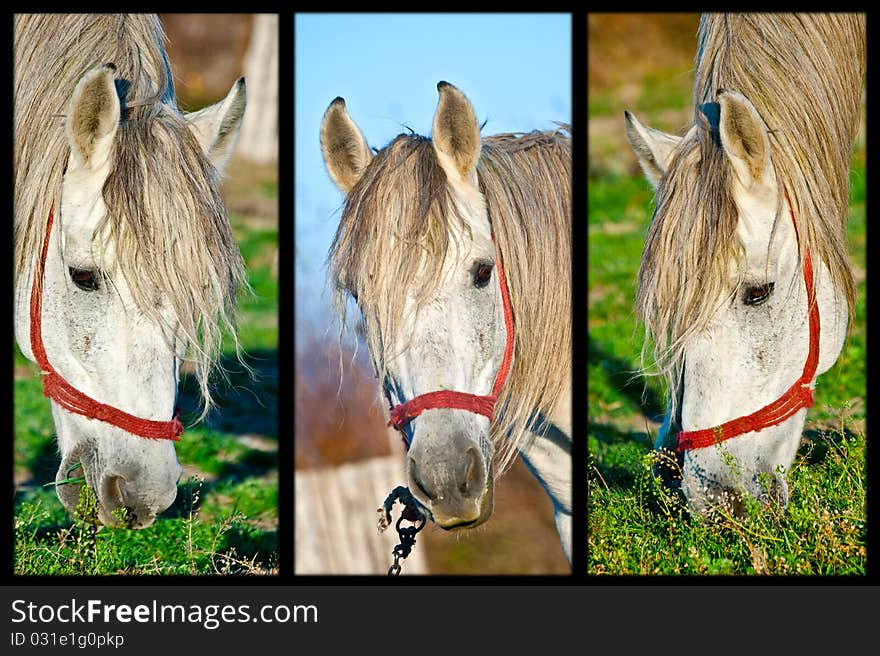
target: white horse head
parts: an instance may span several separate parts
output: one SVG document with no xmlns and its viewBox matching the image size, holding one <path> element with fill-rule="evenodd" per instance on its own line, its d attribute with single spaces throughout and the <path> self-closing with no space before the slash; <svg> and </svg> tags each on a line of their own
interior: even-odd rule
<svg viewBox="0 0 880 656">
<path fill-rule="evenodd" d="M 699 302 L 706 317 L 695 322 L 699 330 L 682 332 L 673 348 L 680 349 L 676 397 L 655 445 L 659 449 L 675 449 L 677 432 L 706 429 L 758 411 L 783 396 L 803 372 L 810 345 L 809 302 L 803 270 L 805 248 L 795 224 L 799 211 L 778 181 L 768 127 L 750 100 L 735 91 L 717 92 L 717 127 L 703 134 L 703 149 L 694 145 L 697 127 L 684 137 L 676 137 L 646 127 L 627 112 L 627 133 L 645 174 L 657 190 L 658 213 L 675 207 L 674 194 L 685 195 L 683 180 L 697 168 L 713 166 L 704 154 L 714 147 L 720 157 L 715 163 L 728 170 L 717 175 L 729 181 L 729 198 L 721 200 L 732 214 L 737 251 L 722 251 L 719 285 L 693 279 L 693 291 L 679 290 L 683 306 L 693 302 L 695 293 L 703 295 Z M 705 514 L 721 501 L 740 511 L 742 494 L 788 503 L 788 489 L 784 475 L 794 461 L 807 413 L 804 407 L 784 421 L 712 446 L 684 451 L 681 488 L 693 510 Z M 821 322 L 817 376 L 833 366 L 843 346 L 847 324 L 847 294 L 835 284 L 824 260 L 813 257 L 816 302 Z M 660 265 L 657 259 L 647 264 L 643 260 L 641 302 L 650 307 L 660 276 L 648 268 Z M 692 249 L 704 249 L 709 242 L 700 243 L 701 234 L 692 234 Z M 656 308 L 648 311 L 649 320 L 657 320 Z M 802 234 L 807 225 L 798 221 Z"/>
<path fill-rule="evenodd" d="M 41 334 L 49 362 L 65 381 L 93 399 L 145 420 L 168 421 L 174 416 L 179 368 L 188 349 L 199 349 L 197 331 L 213 329 L 202 305 L 214 304 L 209 311 L 222 314 L 240 276 L 240 259 L 225 225 L 185 239 L 180 233 L 199 231 L 201 219 L 182 210 L 203 210 L 192 198 L 218 203 L 217 172 L 231 152 L 246 103 L 243 79 L 236 83 L 224 101 L 189 116 L 181 116 L 173 105 L 155 101 L 141 113 L 124 105 L 125 82 L 117 78 L 117 66 L 109 64 L 88 70 L 76 84 L 67 107 L 64 132 L 68 154 L 58 196 L 48 189 L 55 219 L 44 265 L 42 292 Z M 62 460 L 56 479 L 61 484 L 79 464 L 87 485 L 96 492 L 98 520 L 108 525 L 147 526 L 174 501 L 180 470 L 172 441 L 139 437 L 118 426 L 66 410 L 53 399 L 52 409 Z M 16 280 L 15 336 L 22 352 L 32 361 L 30 298 L 38 253 L 31 252 Z M 80 485 L 58 484 L 58 497 L 71 512 L 77 507 Z M 34 135 L 25 116 L 16 116 L 22 139 Z M 196 302 L 185 292 L 194 278 L 205 301 Z M 17 221 L 26 219 L 27 207 L 17 208 Z M 139 158 L 152 163 L 126 166 Z M 160 244 L 165 253 L 149 252 Z M 17 71 L 23 86 L 26 71 Z M 225 213 L 210 217 L 225 221 Z M 216 257 L 224 249 L 226 262 Z"/>
<path fill-rule="evenodd" d="M 669 411 L 654 448 L 678 450 L 682 489 L 692 510 L 706 514 L 719 504 L 741 513 L 745 496 L 788 503 L 786 475 L 796 456 L 816 376 L 830 368 L 840 354 L 856 292 L 846 246 L 851 151 L 858 125 L 865 56 L 865 18 L 857 14 L 705 14 L 700 23 L 695 86 L 695 124 L 682 138 L 645 127 L 627 112 L 627 134 L 643 170 L 656 190 L 655 211 L 641 261 L 637 307 L 670 393 Z"/>
<path fill-rule="evenodd" d="M 729 168 L 736 235 L 742 246 L 741 255 L 721 264 L 725 281 L 704 302 L 713 312 L 704 326 L 688 338 L 682 349 L 683 368 L 678 392 L 679 422 L 668 419 L 656 441 L 659 448 L 674 448 L 675 432 L 716 427 L 734 418 L 747 415 L 779 399 L 802 373 L 809 349 L 808 298 L 797 234 L 791 217 L 798 209 L 790 206 L 774 172 L 767 128 L 752 104 L 740 94 L 730 91 L 718 93 L 720 147 Z M 683 462 L 682 489 L 694 511 L 706 512 L 726 495 L 736 504 L 737 495 L 746 493 L 757 498 L 772 492 L 784 506 L 789 496 L 783 474 L 794 461 L 806 415 L 805 407 L 786 421 L 712 447 L 686 451 Z M 825 372 L 834 364 L 843 346 L 847 323 L 847 299 L 832 283 L 825 264 L 818 261 L 814 271 L 821 334 L 817 375 Z M 686 159 L 680 152 L 685 139 L 663 134 L 642 125 L 628 113 L 626 130 L 647 176 L 656 187 L 676 158 Z"/>
<path fill-rule="evenodd" d="M 479 188 L 476 169 L 481 150 L 479 127 L 469 100 L 451 84 L 439 83 L 440 97 L 433 124 L 433 140 L 398 139 L 374 159 L 362 134 L 346 112 L 344 101 L 336 99 L 323 117 L 321 141 L 328 172 L 347 197 L 344 221 L 360 213 L 357 229 L 374 231 L 373 239 L 385 240 L 386 255 L 395 252 L 399 262 L 364 262 L 370 270 L 352 271 L 348 262 L 336 268 L 374 330 L 370 335 L 371 354 L 393 406 L 430 392 L 451 390 L 489 396 L 504 355 L 507 336 L 492 233 L 485 200 Z M 410 446 L 406 463 L 411 490 L 432 513 L 434 521 L 446 529 L 479 524 L 491 516 L 493 500 L 493 443 L 489 436 L 490 420 L 486 416 L 458 409 L 438 408 L 428 410 L 403 427 Z M 402 263 L 406 270 L 403 280 L 388 277 L 389 267 Z M 423 176 L 426 188 L 414 187 L 412 176 Z M 366 216 L 375 210 L 385 213 L 384 217 Z M 425 256 L 437 259 L 435 264 L 425 265 Z M 385 295 L 398 297 L 391 302 Z"/>
</svg>

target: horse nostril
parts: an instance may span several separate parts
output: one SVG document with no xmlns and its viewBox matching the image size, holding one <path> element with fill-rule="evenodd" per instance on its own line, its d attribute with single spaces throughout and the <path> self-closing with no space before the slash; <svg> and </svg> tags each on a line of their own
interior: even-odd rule
<svg viewBox="0 0 880 656">
<path fill-rule="evenodd" d="M 409 468 L 411 481 L 414 487 L 416 487 L 418 492 L 431 501 L 436 500 L 436 495 L 427 489 L 426 485 L 422 481 L 419 476 L 419 473 L 416 461 L 411 456 L 409 459 Z"/>
<path fill-rule="evenodd" d="M 124 478 L 120 476 L 108 476 L 103 483 L 103 495 L 105 503 L 111 502 L 117 507 L 124 506 L 124 500 L 120 482 L 124 481 Z"/>
<path fill-rule="evenodd" d="M 464 475 L 458 489 L 462 495 L 469 496 L 476 496 L 480 494 L 482 490 L 484 481 L 484 471 L 478 450 L 474 447 L 469 447 L 465 454 L 466 458 L 466 462 L 464 466 Z"/>
</svg>

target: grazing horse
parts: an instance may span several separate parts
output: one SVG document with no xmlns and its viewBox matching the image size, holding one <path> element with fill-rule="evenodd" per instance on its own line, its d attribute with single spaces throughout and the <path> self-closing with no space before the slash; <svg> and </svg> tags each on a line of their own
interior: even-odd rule
<svg viewBox="0 0 880 656">
<path fill-rule="evenodd" d="M 670 392 L 669 411 L 654 448 L 677 453 L 681 489 L 694 513 L 709 514 L 720 506 L 741 515 L 747 495 L 786 506 L 789 494 L 785 474 L 795 459 L 817 375 L 829 370 L 841 351 L 856 293 L 844 238 L 849 206 L 849 166 L 859 120 L 865 59 L 865 16 L 852 14 L 705 14 L 700 23 L 696 64 L 694 124 L 682 138 L 650 129 L 626 112 L 626 131 L 644 172 L 656 190 L 655 209 L 639 269 L 637 309 Z"/>
<path fill-rule="evenodd" d="M 504 134 L 483 138 L 471 103 L 458 88 L 441 81 L 432 138 L 401 134 L 375 155 L 348 114 L 343 98 L 334 99 L 324 115 L 320 136 L 327 172 L 347 197 L 330 254 L 330 268 L 343 318 L 348 293 L 358 303 L 373 364 L 392 413 L 389 424 L 401 431 L 408 449 L 406 461 L 409 488 L 439 526 L 449 529 L 477 526 L 492 515 L 494 482 L 519 454 L 550 495 L 563 548 L 570 556 L 571 514 L 571 315 L 571 141 L 561 130 L 520 135 Z"/>
<path fill-rule="evenodd" d="M 236 287 L 244 282 L 244 269 L 218 189 L 220 172 L 231 153 L 245 109 L 244 79 L 240 79 L 222 102 L 188 115 L 177 108 L 161 23 L 152 15 L 42 15 L 15 16 L 15 218 L 15 336 L 22 353 L 42 369 L 44 393 L 49 396 L 62 460 L 56 477 L 58 497 L 72 513 L 78 504 L 80 484 L 69 481 L 72 471 L 96 493 L 98 520 L 104 524 L 146 527 L 175 500 L 180 472 L 173 443 L 184 429 L 174 413 L 180 365 L 188 358 L 196 372 L 207 409 L 210 404 L 208 376 L 217 357 L 222 330 L 234 328 Z"/>
</svg>

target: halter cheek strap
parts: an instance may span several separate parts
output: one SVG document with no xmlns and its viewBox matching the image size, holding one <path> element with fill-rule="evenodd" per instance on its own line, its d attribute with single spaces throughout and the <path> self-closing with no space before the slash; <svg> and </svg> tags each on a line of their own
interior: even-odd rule
<svg viewBox="0 0 880 656">
<path fill-rule="evenodd" d="M 429 392 L 415 397 L 401 404 L 391 407 L 390 413 L 391 417 L 387 425 L 403 432 L 404 427 L 412 420 L 426 410 L 442 408 L 464 410 L 487 417 L 491 422 L 494 418 L 494 409 L 501 390 L 509 374 L 512 363 L 514 347 L 514 325 L 512 308 L 500 253 L 496 253 L 496 269 L 501 291 L 506 333 L 506 343 L 502 363 L 496 375 L 491 394 L 486 397 L 457 391 L 445 390 Z M 390 396 L 386 390 L 386 395 L 391 406 Z"/>
<path fill-rule="evenodd" d="M 110 424 L 142 438 L 178 440 L 184 429 L 176 413 L 171 421 L 157 421 L 137 417 L 112 406 L 96 401 L 67 382 L 54 368 L 48 360 L 41 334 L 42 310 L 42 292 L 46 261 L 54 215 L 54 204 L 49 214 L 41 257 L 35 271 L 30 300 L 30 343 L 35 359 L 43 374 L 42 380 L 44 395 L 53 400 L 67 411 Z"/>
<path fill-rule="evenodd" d="M 819 354 L 820 320 L 818 302 L 815 298 L 814 279 L 810 253 L 808 248 L 805 253 L 803 272 L 809 309 L 809 350 L 802 374 L 798 380 L 777 400 L 749 415 L 737 418 L 711 428 L 679 432 L 677 450 L 681 452 L 707 447 L 746 433 L 759 431 L 786 421 L 801 409 L 812 407 L 814 401 L 812 385 L 817 370 Z M 787 192 L 785 196 L 797 236 L 797 227 L 794 213 Z"/>
</svg>

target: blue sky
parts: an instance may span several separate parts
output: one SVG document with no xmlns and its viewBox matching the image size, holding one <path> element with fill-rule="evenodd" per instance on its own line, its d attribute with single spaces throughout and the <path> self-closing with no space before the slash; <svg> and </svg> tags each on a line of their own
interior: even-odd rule
<svg viewBox="0 0 880 656">
<path fill-rule="evenodd" d="M 472 101 L 479 121 L 488 120 L 482 134 L 552 128 L 554 121 L 571 122 L 571 23 L 569 14 L 297 14 L 295 20 L 295 248 L 297 324 L 326 325 L 331 313 L 326 279 L 326 255 L 339 219 L 343 197 L 326 173 L 319 145 L 320 118 L 336 95 L 345 98 L 348 111 L 372 147 L 382 148 L 407 126 L 420 134 L 429 135 L 437 98 L 436 83 L 444 79 L 461 89 Z"/>
</svg>

